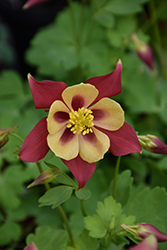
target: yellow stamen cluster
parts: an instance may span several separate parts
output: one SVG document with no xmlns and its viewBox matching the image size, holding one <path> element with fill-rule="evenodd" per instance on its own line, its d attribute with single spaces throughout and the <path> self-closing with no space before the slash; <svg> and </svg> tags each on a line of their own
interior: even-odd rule
<svg viewBox="0 0 167 250">
<path fill-rule="evenodd" d="M 95 116 L 91 115 L 92 113 L 92 111 L 87 109 L 83 107 L 81 108 L 79 108 L 78 111 L 74 111 L 73 108 L 69 114 L 69 118 L 70 116 L 69 122 L 67 126 L 67 128 L 72 128 L 70 129 L 75 135 L 76 133 L 78 134 L 82 133 L 84 135 L 89 134 L 89 132 L 93 133 L 92 126 L 93 128 L 94 124 L 92 121 L 94 117 Z"/>
</svg>

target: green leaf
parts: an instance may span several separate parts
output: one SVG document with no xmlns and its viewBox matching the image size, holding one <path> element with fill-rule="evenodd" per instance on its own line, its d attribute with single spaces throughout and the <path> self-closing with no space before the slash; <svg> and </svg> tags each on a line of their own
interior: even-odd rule
<svg viewBox="0 0 167 250">
<path fill-rule="evenodd" d="M 76 197 L 81 200 L 88 200 L 90 198 L 91 194 L 91 193 L 88 189 L 84 188 L 83 189 L 77 190 L 75 192 Z"/>
<path fill-rule="evenodd" d="M 115 24 L 115 20 L 113 15 L 111 15 L 113 14 L 105 10 L 101 9 L 100 11 L 95 14 L 95 18 L 98 22 L 100 24 L 105 27 L 110 29 L 113 28 L 114 24 Z"/>
<path fill-rule="evenodd" d="M 128 39 L 126 38 L 131 35 L 134 32 L 136 32 L 137 26 L 137 21 L 135 16 L 129 15 L 131 16 L 122 16 L 118 18 L 116 19 L 118 19 L 116 23 L 117 25 L 116 24 L 117 31 L 124 39 Z"/>
<path fill-rule="evenodd" d="M 116 30 L 109 30 L 108 29 L 107 34 L 108 41 L 113 47 L 118 48 L 122 46 L 123 38 L 122 40 L 122 35 Z"/>
<path fill-rule="evenodd" d="M 134 1 L 132 0 L 125 0 L 127 1 L 121 0 L 111 0 L 110 2 L 106 4 L 104 8 L 106 8 L 104 9 L 112 12 L 110 13 L 122 15 L 126 15 L 128 14 L 140 12 L 142 10 L 141 6 Z"/>
<path fill-rule="evenodd" d="M 122 211 L 121 205 L 120 203 L 116 203 L 116 202 L 112 196 L 109 197 L 104 200 L 104 203 L 100 202 L 98 202 L 97 207 L 97 214 L 103 219 L 104 223 L 109 225 L 110 221 L 114 219 L 114 220 L 121 215 Z"/>
<path fill-rule="evenodd" d="M 49 26 L 39 31 L 33 39 L 31 48 L 28 51 L 26 57 L 31 64 L 37 66 L 38 73 L 47 76 L 51 76 L 55 79 L 56 78 L 69 82 L 73 82 L 73 78 L 71 72 L 76 71 L 78 75 L 90 76 L 97 75 L 106 74 L 111 71 L 111 50 L 104 43 L 105 32 L 102 27 L 97 24 L 94 20 L 94 16 L 91 16 L 90 8 L 77 3 L 73 2 L 71 7 L 73 11 L 75 23 L 71 22 L 71 13 L 69 8 L 66 8 L 57 15 L 56 21 Z M 102 16 L 98 18 L 105 26 L 110 27 L 113 25 L 113 15 L 104 10 L 101 12 L 108 13 L 107 15 L 102 13 Z M 79 14 L 83 11 L 84 15 Z M 80 78 L 80 81 L 85 80 Z M 93 22 L 93 28 L 91 27 Z"/>
<path fill-rule="evenodd" d="M 13 241 L 18 241 L 21 235 L 21 230 L 20 226 L 13 222 L 7 221 L 9 222 L 7 222 L 1 226 L 0 227 L 0 246 L 6 245 L 12 242 Z"/>
<path fill-rule="evenodd" d="M 167 248 L 167 242 L 162 242 L 164 243 L 158 243 L 158 250 L 166 250 Z"/>
<path fill-rule="evenodd" d="M 138 193 L 136 195 L 130 202 L 128 206 L 127 213 L 127 214 L 136 216 L 136 223 L 148 223 L 152 224 L 160 230 L 160 231 L 165 232 L 166 230 L 167 212 L 166 214 L 167 200 L 167 193 L 165 189 L 163 188 L 157 187 L 151 190 L 148 188 L 146 188 Z"/>
<path fill-rule="evenodd" d="M 97 250 L 99 246 L 99 244 L 97 240 L 92 238 L 89 236 L 87 231 L 85 229 L 79 237 L 78 242 L 77 240 L 75 248 L 71 247 L 67 248 L 69 250 L 89 250 L 87 249 L 92 250 Z"/>
<path fill-rule="evenodd" d="M 152 188 L 157 186 L 166 188 L 167 190 L 167 174 L 159 168 L 156 162 L 152 160 L 148 159 L 147 162 L 149 165 L 151 170 L 150 177 L 150 185 Z"/>
<path fill-rule="evenodd" d="M 29 180 L 30 177 L 26 169 L 23 169 L 21 165 L 10 165 L 12 166 L 8 166 L 2 173 L 0 177 L 0 198 L 1 204 L 4 208 L 9 209 L 15 209 L 19 206 L 20 202 L 19 195 L 21 195 L 24 189 L 23 184 L 25 181 Z"/>
<path fill-rule="evenodd" d="M 112 233 L 120 229 L 120 224 L 125 223 L 129 225 L 133 224 L 135 220 L 135 216 L 128 216 L 128 217 L 124 214 L 122 214 L 122 211 L 121 204 L 116 202 L 112 196 L 110 196 L 104 200 L 104 203 L 100 202 L 98 202 L 97 207 L 97 214 L 99 215 L 94 214 L 93 216 L 88 216 L 84 218 L 85 226 L 85 228 L 89 231 L 90 231 L 89 235 L 94 238 L 103 238 L 107 233 L 112 231 Z"/>
<path fill-rule="evenodd" d="M 2 84 L 0 85 L 1 87 L 0 86 L 1 91 L 0 92 L 0 96 L 1 96 L 17 95 L 18 96 L 23 94 L 22 81 L 20 76 L 15 71 L 9 70 L 5 70 L 7 71 L 3 71 L 0 76 L 0 82 L 4 84 Z M 13 96 L 12 97 L 13 99 Z"/>
<path fill-rule="evenodd" d="M 118 239 L 119 240 L 117 244 L 116 244 L 112 242 L 110 243 L 107 249 L 108 250 L 122 250 L 124 245 L 129 242 L 126 240 L 125 239 L 125 238 L 119 236 Z"/>
<path fill-rule="evenodd" d="M 84 218 L 85 228 L 90 231 L 89 234 L 92 238 L 103 238 L 107 233 L 107 229 L 105 224 L 103 220 L 98 215 L 94 215 L 92 216 L 88 216 Z"/>
<path fill-rule="evenodd" d="M 126 94 L 124 95 L 126 104 L 130 110 L 137 113 L 138 112 L 153 113 L 157 112 L 157 96 L 156 83 L 156 79 L 149 75 L 139 73 L 135 72 L 133 75 L 131 72 L 130 80 L 126 89 Z M 140 84 L 144 82 L 148 83 L 146 84 Z"/>
<path fill-rule="evenodd" d="M 52 169 L 56 169 L 57 171 L 61 171 L 60 168 L 59 168 L 53 164 L 52 164 L 48 162 L 44 161 L 44 162 L 48 167 Z"/>
<path fill-rule="evenodd" d="M 72 194 L 73 188 L 68 186 L 62 186 L 64 185 L 56 187 L 55 187 L 49 190 L 39 199 L 40 205 L 40 207 L 44 206 L 48 206 L 52 205 L 53 210 L 55 208 L 69 199 Z"/>
<path fill-rule="evenodd" d="M 26 242 L 28 246 L 32 241 L 33 241 L 40 250 L 47 250 L 45 249 L 52 250 L 61 250 L 65 249 L 67 244 L 68 238 L 66 231 L 62 230 L 56 230 L 52 228 L 48 227 L 38 227 L 36 230 L 35 235 L 31 234 L 28 236 Z"/>
<path fill-rule="evenodd" d="M 81 51 L 80 54 L 80 63 L 83 70 L 89 75 L 101 75 L 106 74 L 111 71 L 111 66 L 109 62 L 109 58 L 111 57 L 110 50 L 105 45 L 103 41 L 99 41 L 99 39 L 92 42 L 91 42 L 85 46 L 83 46 Z"/>
</svg>

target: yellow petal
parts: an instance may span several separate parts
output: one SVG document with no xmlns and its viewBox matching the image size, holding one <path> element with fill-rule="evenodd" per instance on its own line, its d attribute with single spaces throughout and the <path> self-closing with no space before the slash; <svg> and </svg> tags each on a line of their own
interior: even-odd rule
<svg viewBox="0 0 167 250">
<path fill-rule="evenodd" d="M 62 97 L 64 101 L 70 109 L 77 110 L 80 108 L 84 107 L 86 108 L 94 101 L 98 94 L 98 90 L 92 85 L 91 84 L 87 84 L 81 83 L 82 84 L 75 85 L 67 88 L 63 91 L 62 96 Z"/>
<path fill-rule="evenodd" d="M 58 100 L 51 105 L 48 116 L 47 121 L 47 128 L 49 132 L 49 134 L 54 134 L 62 128 L 62 127 L 68 123 L 69 117 L 69 110 L 64 103 Z"/>
<path fill-rule="evenodd" d="M 93 128 L 93 133 L 90 133 L 86 135 L 79 134 L 79 153 L 81 158 L 89 163 L 96 162 L 103 158 L 105 153 L 107 152 L 110 146 L 110 141 L 107 135 L 106 135 L 97 129 L 95 128 Z"/>
<path fill-rule="evenodd" d="M 94 119 L 93 120 L 94 125 L 112 131 L 118 130 L 119 128 L 123 126 L 124 122 L 124 112 L 120 105 L 116 102 L 115 101 L 108 98 L 103 98 L 90 108 L 93 112 Z"/>
<path fill-rule="evenodd" d="M 65 126 L 56 133 L 52 135 L 50 133 L 47 137 L 47 141 L 48 145 L 50 148 L 55 154 L 57 156 L 66 160 L 70 160 L 78 156 L 79 148 L 78 135 L 75 135 Z"/>
</svg>

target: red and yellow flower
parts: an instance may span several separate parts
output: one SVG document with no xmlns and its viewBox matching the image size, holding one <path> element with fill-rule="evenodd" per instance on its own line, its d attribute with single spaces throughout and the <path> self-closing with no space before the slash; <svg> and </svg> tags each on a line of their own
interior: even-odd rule
<svg viewBox="0 0 167 250">
<path fill-rule="evenodd" d="M 79 189 L 84 186 L 95 170 L 96 166 L 96 162 L 103 158 L 105 153 L 109 150 L 112 153 L 117 156 L 125 155 L 134 152 L 141 152 L 141 147 L 135 132 L 133 128 L 124 121 L 124 111 L 118 103 L 108 98 L 121 93 L 121 81 L 122 65 L 119 59 L 115 70 L 107 75 L 90 78 L 84 83 L 77 84 L 68 88 L 64 82 L 45 81 L 37 82 L 30 74 L 28 78 L 35 105 L 37 109 L 49 109 L 48 116 L 39 121 L 32 131 L 28 135 L 23 144 L 19 154 L 19 158 L 28 162 L 35 162 L 44 158 L 50 148 L 54 152 L 56 156 L 60 157 L 71 171 L 79 183 Z"/>
</svg>

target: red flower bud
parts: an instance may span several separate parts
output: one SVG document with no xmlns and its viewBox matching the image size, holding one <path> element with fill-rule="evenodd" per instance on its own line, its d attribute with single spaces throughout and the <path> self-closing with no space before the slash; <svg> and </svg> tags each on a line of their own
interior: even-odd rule
<svg viewBox="0 0 167 250">
<path fill-rule="evenodd" d="M 57 176 L 61 174 L 61 170 L 53 169 L 49 169 L 47 170 L 46 170 L 39 175 L 36 180 L 32 182 L 32 183 L 28 185 L 28 188 L 38 185 L 51 182 L 52 181 L 57 177 L 55 176 Z"/>
<path fill-rule="evenodd" d="M 154 234 L 156 238 L 158 241 L 159 242 L 163 242 L 167 241 L 167 235 L 166 235 L 161 232 L 154 226 L 150 224 L 142 223 L 138 224 L 139 226 L 139 227 L 137 231 L 138 233 L 141 238 L 146 238 L 148 235 L 153 234 Z"/>
<path fill-rule="evenodd" d="M 12 129 L 16 128 L 18 128 L 13 126 L 7 129 L 1 129 L 0 127 L 0 148 L 2 148 L 8 141 L 9 140 L 8 136 L 11 131 L 12 133 Z"/>
<path fill-rule="evenodd" d="M 136 47 L 136 51 L 141 60 L 146 64 L 147 64 L 150 69 L 152 70 L 156 69 L 154 67 L 153 57 L 153 53 L 151 47 L 147 44 L 138 39 L 139 38 L 135 35 L 137 34 L 132 34 L 131 37 Z"/>
<path fill-rule="evenodd" d="M 138 138 L 142 147 L 143 148 L 148 151 L 153 153 L 160 154 L 167 154 L 167 146 L 161 139 L 154 135 L 147 134 L 147 135 L 142 136 L 138 135 Z"/>
<path fill-rule="evenodd" d="M 36 246 L 32 241 L 29 245 L 24 248 L 24 250 L 38 250 L 37 246 Z"/>
<path fill-rule="evenodd" d="M 23 7 L 23 9 L 26 9 L 31 7 L 35 5 L 43 2 L 47 1 L 49 0 L 28 0 L 27 2 Z"/>
</svg>

